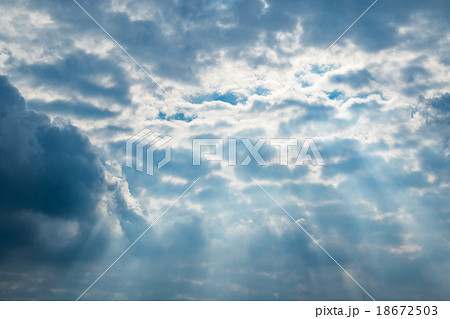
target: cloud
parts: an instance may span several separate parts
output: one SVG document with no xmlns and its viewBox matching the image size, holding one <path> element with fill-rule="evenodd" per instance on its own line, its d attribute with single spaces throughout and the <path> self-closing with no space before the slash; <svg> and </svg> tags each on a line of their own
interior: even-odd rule
<svg viewBox="0 0 450 319">
<path fill-rule="evenodd" d="M 36 63 L 20 66 L 19 70 L 33 79 L 33 85 L 37 87 L 43 85 L 47 85 L 51 87 L 58 86 L 62 82 L 69 85 L 71 91 L 82 92 L 84 96 L 101 96 L 113 101 L 117 101 L 121 103 L 129 103 L 128 94 L 128 86 L 124 71 L 111 61 L 99 58 L 94 55 L 81 52 L 74 52 L 52 63 Z M 70 79 L 68 84 L 67 78 Z"/>
<path fill-rule="evenodd" d="M 16 88 L 11 85 L 6 77 L 0 76 L 0 83 L 0 170 L 0 232 L 2 238 L 0 272 L 5 271 L 13 260 L 17 268 L 27 272 L 32 271 L 34 266 L 41 265 L 56 267 L 60 264 L 70 265 L 75 262 L 95 260 L 107 250 L 110 241 L 130 231 L 125 221 L 134 219 L 134 224 L 140 220 L 138 207 L 132 207 L 126 199 L 126 190 L 121 179 L 112 180 L 94 151 L 88 139 L 75 127 L 68 123 L 52 121 L 45 115 L 36 113 L 27 109 L 25 101 Z M 9 299 L 15 295 L 2 296 Z M 108 212 L 108 208 L 116 210 Z"/>
<path fill-rule="evenodd" d="M 448 124 L 450 124 L 450 93 L 446 93 L 441 96 L 436 98 L 426 99 L 422 96 L 419 97 L 419 105 L 411 116 L 414 117 L 414 113 L 419 112 L 418 116 L 419 115 L 425 120 L 424 124 L 432 126 L 433 125 L 438 125 L 442 128 L 448 127 Z"/>
<path fill-rule="evenodd" d="M 353 88 L 355 89 L 359 89 L 362 87 L 367 85 L 373 79 L 369 71 L 365 70 L 353 71 L 351 71 L 344 75 L 334 75 L 331 77 L 331 81 L 335 83 L 345 83 L 349 85 Z"/>
<path fill-rule="evenodd" d="M 177 300 L 202 299 L 250 300 L 297 299 L 361 299 L 361 291 L 251 180 L 258 180 L 376 299 L 443 299 L 449 296 L 448 252 L 449 195 L 448 82 L 448 3 L 444 1 L 379 1 L 312 69 L 295 82 L 305 69 L 367 8 L 371 1 L 167 1 L 79 1 L 170 94 L 170 98 L 72 2 L 2 2 L 0 42 L 0 65 L 21 94 L 2 78 L 0 117 L 1 146 L 0 179 L 6 190 L 0 194 L 0 230 L 6 239 L 0 245 L 0 296 L 4 299 L 75 299 L 123 250 L 183 192 L 189 183 L 199 177 L 199 182 L 94 286 L 85 299 Z M 229 166 L 224 162 L 203 162 L 201 166 L 192 167 L 192 141 L 192 137 L 249 138 L 253 143 L 260 138 L 291 137 L 302 139 L 313 137 L 327 165 L 287 167 L 270 162 L 278 155 L 275 148 L 265 145 L 260 152 L 270 165 Z M 171 136 L 172 161 L 150 177 L 124 165 L 125 141 L 144 127 Z M 271 105 L 270 109 L 255 125 L 250 124 Z M 240 147 L 238 163 L 249 155 Z M 189 119 L 184 108 L 197 119 L 198 125 Z"/>
<path fill-rule="evenodd" d="M 37 111 L 44 112 L 48 114 L 53 114 L 65 116 L 72 116 L 85 119 L 88 118 L 97 119 L 110 118 L 119 115 L 115 112 L 111 111 L 107 109 L 101 109 L 87 103 L 81 102 L 57 101 L 47 102 L 39 100 L 32 100 L 28 102 L 29 108 Z"/>
</svg>

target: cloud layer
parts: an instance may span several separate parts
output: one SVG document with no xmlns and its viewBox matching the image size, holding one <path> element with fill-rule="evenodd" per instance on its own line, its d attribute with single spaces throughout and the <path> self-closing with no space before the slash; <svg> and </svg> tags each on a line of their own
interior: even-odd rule
<svg viewBox="0 0 450 319">
<path fill-rule="evenodd" d="M 0 237 L 0 299 L 75 299 L 153 221 L 197 178 L 201 180 L 85 295 L 85 299 L 166 300 L 214 299 L 231 300 L 361 300 L 362 292 L 253 181 L 253 177 L 377 299 L 446 299 L 450 298 L 449 255 L 449 111 L 449 22 L 445 14 L 450 9 L 448 1 L 379 1 L 317 64 L 310 64 L 372 3 L 368 1 L 165 1 L 114 0 L 103 2 L 79 1 L 82 6 L 168 91 L 166 95 L 75 3 L 54 1 L 7 1 L 2 3 L 0 50 L 0 90 Z M 277 149 L 266 144 L 261 151 L 270 165 L 228 166 L 226 162 L 204 162 L 199 167 L 192 166 L 192 139 L 196 137 L 249 138 L 254 143 L 260 138 L 292 137 L 301 140 L 313 137 L 327 165 L 284 166 L 276 164 Z M 171 136 L 172 160 L 152 177 L 125 166 L 125 140 L 145 127 Z M 239 164 L 247 155 L 242 144 L 238 146 Z M 259 121 L 252 123 L 269 108 Z"/>
</svg>

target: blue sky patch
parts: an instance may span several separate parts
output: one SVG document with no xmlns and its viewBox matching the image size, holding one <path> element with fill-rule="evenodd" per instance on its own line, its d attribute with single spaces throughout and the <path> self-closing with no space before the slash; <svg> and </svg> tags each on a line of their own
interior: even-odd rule
<svg viewBox="0 0 450 319">
<path fill-rule="evenodd" d="M 342 98 L 345 96 L 345 93 L 341 91 L 335 90 L 331 92 L 325 92 L 327 95 L 329 99 L 334 100 Z"/>
<path fill-rule="evenodd" d="M 228 103 L 232 105 L 236 105 L 240 102 L 245 102 L 247 98 L 243 98 L 238 95 L 231 92 L 228 92 L 224 94 L 220 94 L 215 92 L 211 94 L 197 95 L 199 96 L 190 97 L 189 100 L 192 103 L 196 104 L 200 104 L 206 101 L 220 101 Z"/>
</svg>

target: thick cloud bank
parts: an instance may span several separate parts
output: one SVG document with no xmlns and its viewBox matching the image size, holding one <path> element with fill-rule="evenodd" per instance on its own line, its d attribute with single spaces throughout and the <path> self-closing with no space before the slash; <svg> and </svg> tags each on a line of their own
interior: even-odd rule
<svg viewBox="0 0 450 319">
<path fill-rule="evenodd" d="M 114 229 L 121 230 L 120 223 L 116 216 L 117 212 L 128 213 L 128 219 L 135 213 L 128 211 L 118 181 L 111 181 L 88 139 L 75 127 L 70 124 L 56 121 L 52 122 L 46 115 L 36 113 L 27 109 L 25 101 L 16 88 L 11 85 L 6 77 L 0 76 L 0 220 L 0 276 L 4 276 L 6 269 L 22 270 L 26 274 L 33 271 L 33 265 L 45 265 L 53 267 L 67 267 L 75 261 L 96 259 L 99 254 L 103 254 L 108 245 L 108 241 L 115 238 Z M 13 283 L 2 282 L 2 298 L 14 298 Z M 116 210 L 111 214 L 103 206 L 110 208 L 115 204 Z M 124 213 L 122 222 L 127 218 Z"/>
</svg>

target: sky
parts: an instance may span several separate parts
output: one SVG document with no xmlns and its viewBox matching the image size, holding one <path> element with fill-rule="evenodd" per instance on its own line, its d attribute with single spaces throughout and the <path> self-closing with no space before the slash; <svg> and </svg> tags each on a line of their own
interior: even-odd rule
<svg viewBox="0 0 450 319">
<path fill-rule="evenodd" d="M 448 0 L 378 0 L 330 49 L 330 45 L 374 2 L 363 0 L 316 1 L 268 0 L 158 0 L 56 1 L 3 0 L 0 4 L 0 300 L 76 300 L 145 230 L 149 230 L 79 300 L 364 300 L 450 300 L 450 25 Z M 170 137 L 171 161 L 150 175 L 126 166 L 126 141 L 145 128 Z M 243 147 L 242 138 L 255 142 L 273 138 L 312 139 L 326 164 L 282 165 L 277 162 L 277 148 L 266 143 L 259 151 L 267 163 L 262 166 Z M 192 142 L 199 138 L 224 139 L 226 157 L 229 138 L 238 140 L 237 165 L 202 159 L 201 165 L 193 166 Z M 251 160 L 248 165 L 239 165 L 248 154 Z M 154 154 L 158 160 L 164 157 L 163 149 Z M 330 257 L 347 270 L 346 274 Z"/>
</svg>

